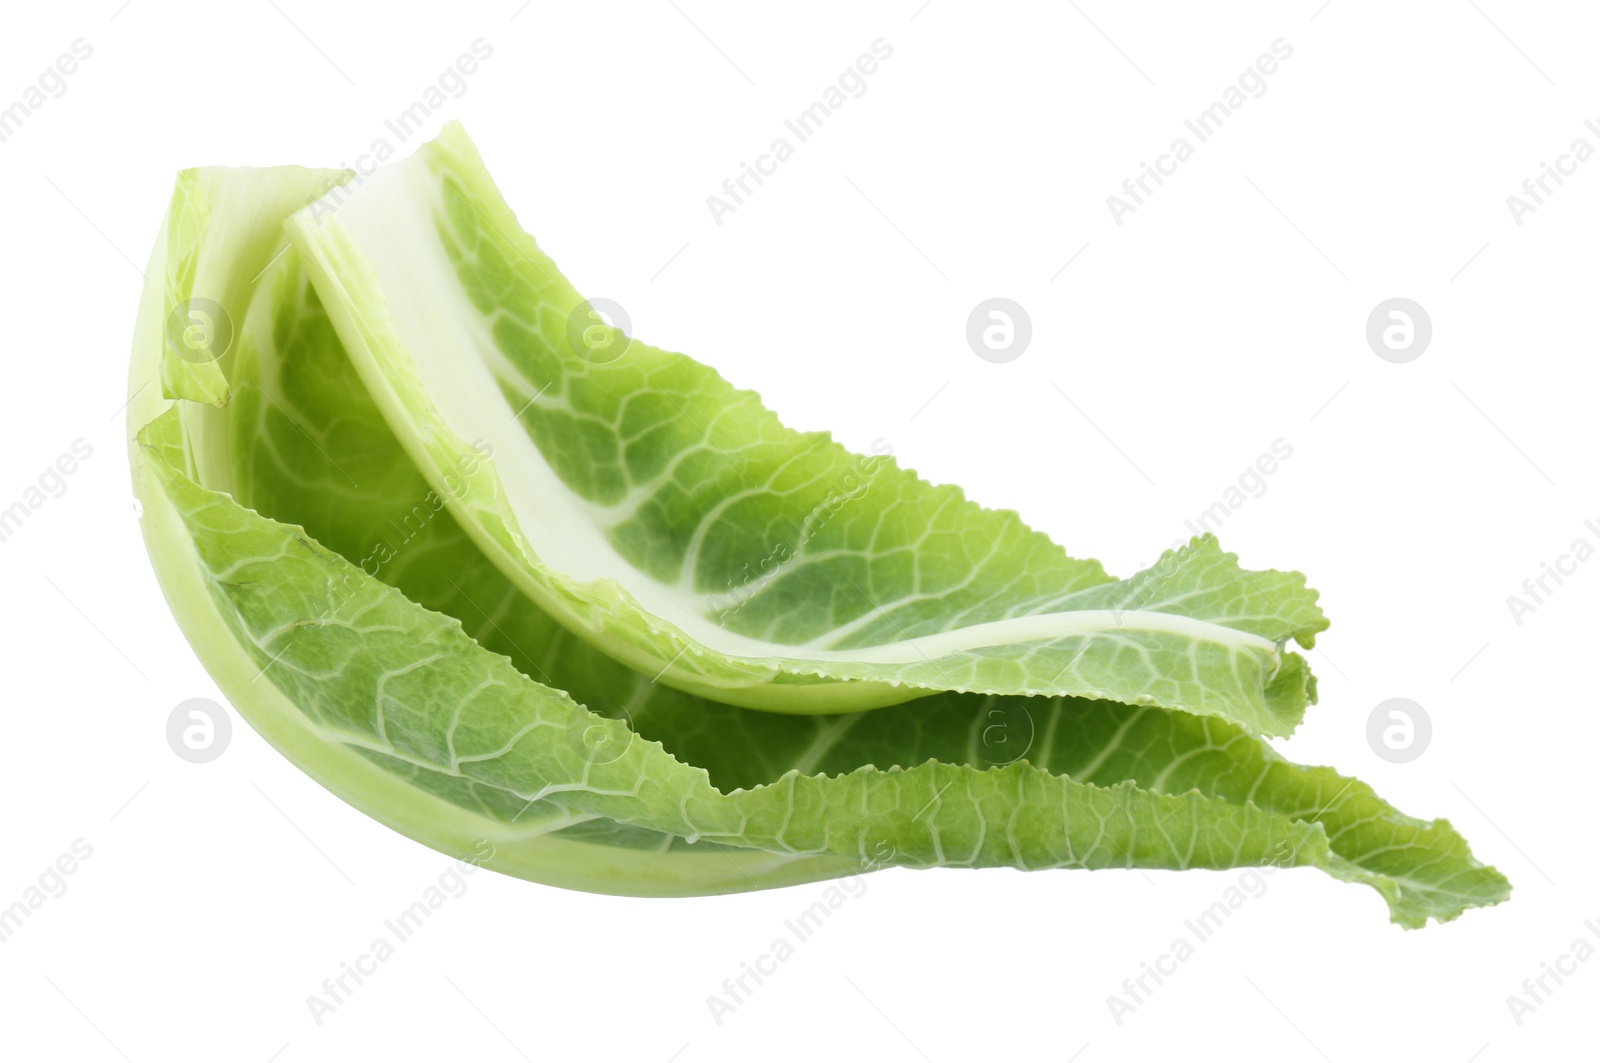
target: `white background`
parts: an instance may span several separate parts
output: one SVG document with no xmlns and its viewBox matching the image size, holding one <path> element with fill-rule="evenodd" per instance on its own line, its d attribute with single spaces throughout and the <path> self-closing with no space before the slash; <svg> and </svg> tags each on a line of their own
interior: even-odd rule
<svg viewBox="0 0 1600 1063">
<path fill-rule="evenodd" d="M 724 3 L 347 5 L 295 0 L 8 5 L 0 37 L 0 103 L 9 103 L 79 37 L 94 53 L 0 148 L 4 349 L 0 509 L 81 438 L 94 453 L 0 550 L 6 676 L 0 907 L 81 837 L 94 853 L 0 950 L 0 1053 L 91 1060 L 574 1059 L 692 1061 L 814 1058 L 956 1061 L 1024 1050 L 1043 1060 L 1197 1058 L 1505 1060 L 1590 1057 L 1600 962 L 1589 961 L 1519 1026 L 1505 1001 L 1600 916 L 1594 836 L 1596 561 L 1584 566 L 1518 626 L 1505 601 L 1600 517 L 1593 476 L 1600 160 L 1587 163 L 1519 227 L 1505 201 L 1600 116 L 1596 13 L 1580 6 L 1463 2 L 1193 5 L 903 3 L 772 6 Z M 795 428 L 830 428 L 857 450 L 884 438 L 907 466 L 1005 508 L 1121 574 L 1149 562 L 1279 437 L 1294 453 L 1221 531 L 1247 565 L 1306 571 L 1335 624 L 1312 655 L 1323 697 L 1284 752 L 1361 776 L 1408 813 L 1448 817 L 1517 887 L 1511 903 L 1412 933 L 1390 925 L 1378 896 L 1307 870 L 1281 873 L 1120 1027 L 1105 1004 L 1239 873 L 882 872 L 720 1027 L 704 1001 L 818 895 L 820 886 L 704 900 L 629 900 L 569 893 L 483 872 L 319 1027 L 305 1004 L 449 863 L 340 804 L 239 723 L 217 762 L 192 766 L 167 748 L 164 722 L 180 700 L 219 695 L 172 622 L 148 566 L 132 509 L 120 413 L 139 277 L 178 168 L 199 164 L 352 163 L 425 88 L 480 36 L 493 56 L 429 123 L 463 119 L 523 221 L 585 293 L 621 301 L 641 338 L 692 353 L 763 396 Z M 716 225 L 705 201 L 880 36 L 895 54 L 745 205 Z M 1105 202 L 1280 37 L 1294 55 L 1145 205 L 1116 225 Z M 1372 307 L 1396 295 L 1418 300 L 1433 318 L 1432 346 L 1409 365 L 1379 360 L 1363 335 Z M 968 311 L 997 294 L 1028 308 L 1035 336 L 1016 362 L 982 362 L 963 339 Z M 1417 700 L 1433 720 L 1433 743 L 1411 764 L 1386 763 L 1366 743 L 1368 713 L 1396 695 Z"/>
</svg>

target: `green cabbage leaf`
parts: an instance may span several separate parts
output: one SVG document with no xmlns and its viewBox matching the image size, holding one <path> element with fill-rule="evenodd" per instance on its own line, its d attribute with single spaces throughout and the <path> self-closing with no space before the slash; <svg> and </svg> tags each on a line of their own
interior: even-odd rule
<svg viewBox="0 0 1600 1063">
<path fill-rule="evenodd" d="M 330 791 L 401 833 L 456 856 L 492 851 L 486 866 L 555 886 L 633 895 L 694 895 L 773 887 L 887 867 L 1150 868 L 1310 867 L 1375 889 L 1408 928 L 1506 899 L 1506 879 L 1477 861 L 1449 823 L 1405 817 L 1356 780 L 1287 761 L 1262 739 L 1291 733 L 1316 691 L 1299 653 L 1327 623 L 1299 573 L 1245 570 L 1207 536 L 1125 580 L 1069 555 L 1010 512 L 985 509 L 879 455 L 855 456 L 823 434 L 794 432 L 703 364 L 632 339 L 580 297 L 520 227 L 463 131 L 453 126 L 415 155 L 368 176 L 290 168 L 186 170 L 151 260 L 130 372 L 130 453 L 147 546 L 174 616 L 225 694 L 256 731 Z"/>
</svg>

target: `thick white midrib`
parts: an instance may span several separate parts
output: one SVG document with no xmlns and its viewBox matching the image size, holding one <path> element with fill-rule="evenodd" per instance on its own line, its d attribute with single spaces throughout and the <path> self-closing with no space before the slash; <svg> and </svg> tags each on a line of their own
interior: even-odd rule
<svg viewBox="0 0 1600 1063">
<path fill-rule="evenodd" d="M 1264 653 L 1276 666 L 1278 646 L 1273 640 L 1222 625 L 1186 616 L 1151 611 L 1081 610 L 1004 619 L 873 646 L 837 650 L 806 647 L 797 657 L 818 660 L 844 660 L 878 664 L 907 664 L 986 647 L 1046 642 L 1065 638 L 1146 634 L 1167 634 L 1193 641 L 1219 644 L 1232 650 Z M 788 656 L 794 648 L 774 645 L 774 656 Z"/>
</svg>

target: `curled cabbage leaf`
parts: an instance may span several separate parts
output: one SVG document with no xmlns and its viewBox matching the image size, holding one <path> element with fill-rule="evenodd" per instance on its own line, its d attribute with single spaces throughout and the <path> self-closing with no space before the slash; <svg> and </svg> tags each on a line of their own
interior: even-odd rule
<svg viewBox="0 0 1600 1063">
<path fill-rule="evenodd" d="M 1126 580 L 1068 554 L 1011 512 L 985 509 L 879 455 L 855 456 L 823 434 L 796 432 L 701 363 L 634 340 L 579 295 L 518 225 L 464 132 L 454 125 L 412 157 L 368 176 L 291 167 L 181 173 L 147 276 L 129 384 L 132 467 L 150 556 L 180 627 L 240 714 L 290 760 L 353 806 L 424 844 L 536 881 L 614 894 L 693 895 L 772 887 L 884 867 L 1169 868 L 1308 866 L 1375 888 L 1408 928 L 1505 899 L 1510 887 L 1448 825 L 1403 816 L 1357 780 L 1288 762 L 1262 740 L 1292 732 L 1316 691 L 1299 653 L 1327 623 L 1300 574 L 1248 570 L 1204 536 Z"/>
</svg>

